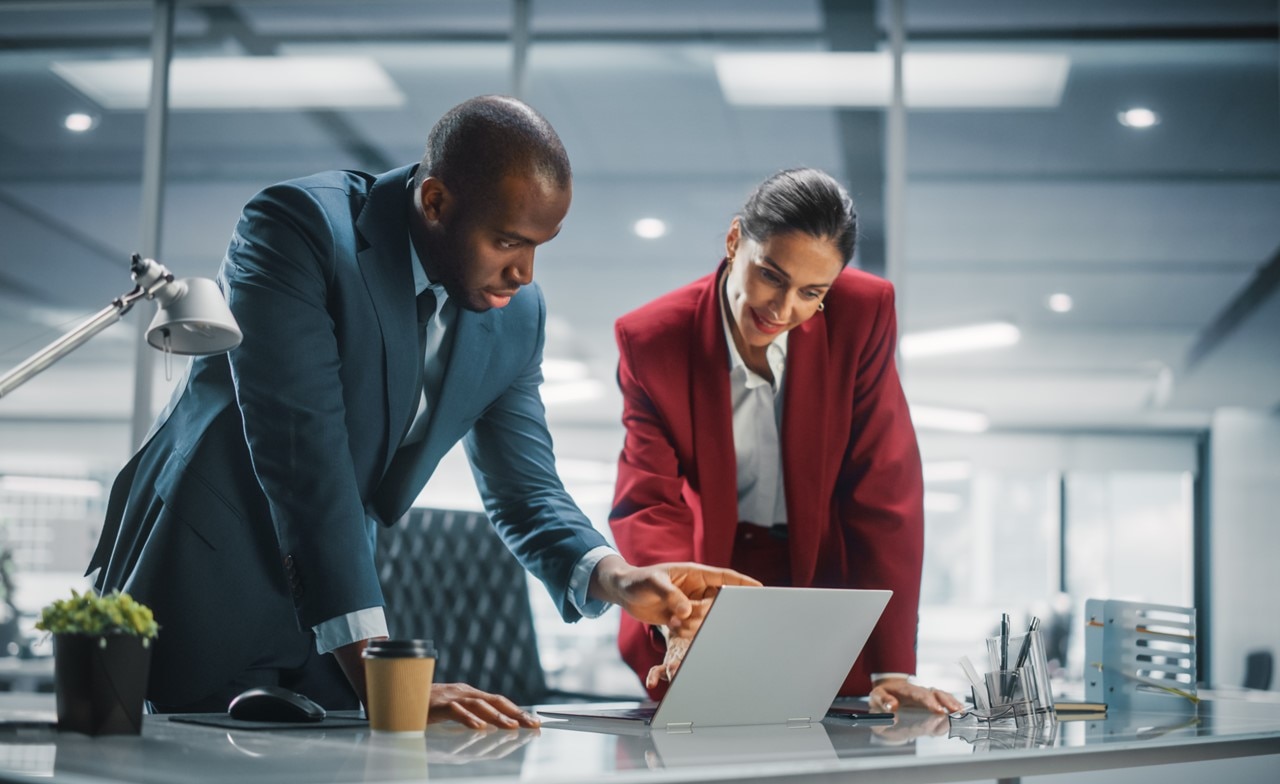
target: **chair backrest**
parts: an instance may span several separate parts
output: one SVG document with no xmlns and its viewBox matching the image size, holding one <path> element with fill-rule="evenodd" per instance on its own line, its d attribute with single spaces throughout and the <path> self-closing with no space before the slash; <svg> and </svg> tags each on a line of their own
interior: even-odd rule
<svg viewBox="0 0 1280 784">
<path fill-rule="evenodd" d="M 1273 653 L 1269 650 L 1258 650 L 1247 653 L 1243 687 L 1262 690 L 1270 690 L 1273 674 Z"/>
<path fill-rule="evenodd" d="M 439 652 L 434 682 L 464 682 L 482 690 L 501 694 L 524 706 L 543 701 L 548 689 L 538 655 L 525 570 L 502 542 L 483 513 L 415 508 L 393 526 L 379 529 L 377 543 L 379 576 L 384 594 L 389 632 L 393 637 L 430 638 Z"/>
</svg>

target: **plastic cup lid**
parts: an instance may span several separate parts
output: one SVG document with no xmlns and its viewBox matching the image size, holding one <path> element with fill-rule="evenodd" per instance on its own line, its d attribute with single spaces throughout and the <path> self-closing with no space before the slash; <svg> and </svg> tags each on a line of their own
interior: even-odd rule
<svg viewBox="0 0 1280 784">
<path fill-rule="evenodd" d="M 363 658 L 414 658 L 435 657 L 436 653 L 432 640 L 416 639 L 389 639 L 385 640 L 371 640 L 363 652 Z"/>
</svg>

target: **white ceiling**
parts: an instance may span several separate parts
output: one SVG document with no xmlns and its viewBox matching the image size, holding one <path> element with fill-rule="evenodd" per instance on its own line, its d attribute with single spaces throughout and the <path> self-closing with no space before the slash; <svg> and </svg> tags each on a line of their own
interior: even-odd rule
<svg viewBox="0 0 1280 784">
<path fill-rule="evenodd" d="M 905 331 L 1006 318 L 1021 327 L 1024 341 L 1010 350 L 910 362 L 903 370 L 912 402 L 982 409 L 996 428 L 1195 429 L 1222 404 L 1272 408 L 1280 403 L 1280 293 L 1250 282 L 1280 251 L 1280 63 L 1275 2 L 913 2 L 908 3 L 908 44 L 936 50 L 1064 52 L 1073 62 L 1062 104 L 1053 110 L 917 111 L 909 114 L 905 276 L 899 282 Z M 537 271 L 553 316 L 550 352 L 586 360 L 608 392 L 601 400 L 551 410 L 555 423 L 616 426 L 620 404 L 613 389 L 612 321 L 623 312 L 713 269 L 728 222 L 753 184 L 780 167 L 811 164 L 835 172 L 865 206 L 862 229 L 870 249 L 882 235 L 882 148 L 878 112 L 730 107 L 721 95 L 711 60 L 720 51 L 825 49 L 851 31 L 826 29 L 836 2 L 532 0 L 532 38 L 524 96 L 558 127 L 575 166 L 575 202 L 562 236 L 540 253 Z M 243 201 L 269 182 L 318 170 L 415 161 L 428 128 L 446 108 L 473 94 L 511 91 L 510 1 L 181 4 L 177 55 L 273 50 L 285 54 L 358 54 L 376 58 L 410 100 L 400 109 L 344 112 L 177 112 L 171 117 L 162 261 L 180 275 L 212 274 Z M 76 317 L 95 310 L 128 288 L 127 259 L 139 244 L 142 112 L 102 112 L 48 71 L 53 60 L 146 56 L 149 12 L 131 4 L 0 3 L 0 262 L 0 369 L 14 365 Z M 133 361 L 133 330 L 120 326 L 0 404 L 0 423 L 25 419 L 119 420 L 130 410 L 130 373 L 105 367 Z M 1136 103 L 1157 109 L 1164 122 L 1142 133 L 1119 126 L 1115 113 Z M 62 130 L 61 119 L 75 109 L 99 114 L 99 127 L 79 137 Z M 668 221 L 668 236 L 648 242 L 630 233 L 631 222 L 647 215 Z M 1076 309 L 1060 316 L 1045 309 L 1045 296 L 1070 292 Z M 1217 321 L 1243 294 L 1253 305 L 1231 324 Z M 1210 347 L 1201 360 L 1187 361 L 1198 341 Z"/>
</svg>

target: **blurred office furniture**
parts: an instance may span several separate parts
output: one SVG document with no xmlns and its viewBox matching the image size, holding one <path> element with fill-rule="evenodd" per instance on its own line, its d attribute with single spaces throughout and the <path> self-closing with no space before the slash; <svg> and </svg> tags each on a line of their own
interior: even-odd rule
<svg viewBox="0 0 1280 784">
<path fill-rule="evenodd" d="M 1111 710 L 1154 711 L 1171 711 L 1198 703 L 1196 676 L 1196 613 L 1194 608 L 1114 600 L 1088 599 L 1086 603 L 1085 650 L 1085 700 L 1092 702 L 1106 702 Z"/>
<path fill-rule="evenodd" d="M 439 654 L 434 682 L 464 682 L 482 690 L 501 694 L 522 705 L 571 700 L 605 701 L 634 700 L 634 696 L 592 695 L 549 688 L 538 652 L 526 572 L 502 541 L 483 513 L 414 508 L 394 526 L 378 530 L 377 561 L 391 637 L 432 639 Z"/>
<path fill-rule="evenodd" d="M 1246 656 L 1245 672 L 1243 686 L 1251 689 L 1270 690 L 1273 676 L 1274 658 L 1273 653 L 1269 650 L 1257 650 L 1249 652 Z"/>
</svg>

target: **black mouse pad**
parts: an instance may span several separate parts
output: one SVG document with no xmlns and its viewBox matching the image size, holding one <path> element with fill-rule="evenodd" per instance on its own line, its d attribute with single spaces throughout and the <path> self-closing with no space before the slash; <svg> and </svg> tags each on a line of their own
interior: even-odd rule
<svg viewBox="0 0 1280 784">
<path fill-rule="evenodd" d="M 239 730 L 278 730 L 355 728 L 368 726 L 368 721 L 360 716 L 358 711 L 332 711 L 324 720 L 317 722 L 279 722 L 249 721 L 236 719 L 224 713 L 206 713 L 168 714 L 166 718 L 170 721 Z"/>
</svg>

